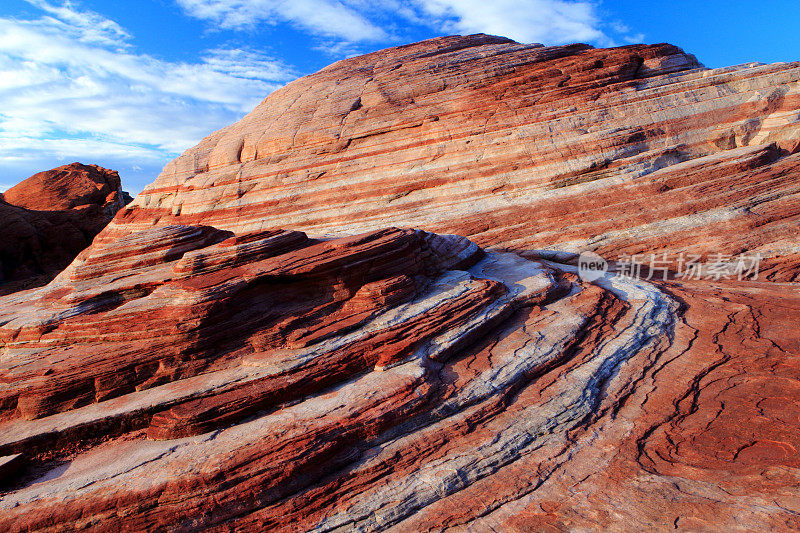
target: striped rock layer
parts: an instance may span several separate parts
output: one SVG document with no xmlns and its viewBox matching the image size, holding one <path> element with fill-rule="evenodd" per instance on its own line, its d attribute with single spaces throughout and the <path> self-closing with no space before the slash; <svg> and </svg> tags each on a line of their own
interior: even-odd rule
<svg viewBox="0 0 800 533">
<path fill-rule="evenodd" d="M 166 223 L 205 224 L 238 232 L 283 227 L 306 231 L 313 236 L 357 233 L 391 225 L 466 236 L 480 245 L 515 249 L 594 250 L 607 257 L 644 252 L 760 253 L 775 280 L 795 280 L 800 257 L 796 236 L 800 215 L 800 188 L 795 177 L 800 161 L 800 64 L 751 64 L 713 70 L 702 68 L 693 57 L 671 45 L 637 46 L 596 50 L 584 45 L 553 47 L 517 44 L 497 37 L 474 36 L 436 39 L 341 61 L 276 91 L 238 123 L 214 133 L 171 163 L 114 224 L 110 234 Z"/>
<path fill-rule="evenodd" d="M 212 135 L 174 162 L 47 287 L 0 297 L 0 520 L 9 531 L 118 530 L 304 531 L 800 530 L 800 351 L 798 269 L 799 65 L 750 65 L 710 71 L 670 44 L 598 50 L 582 45 L 546 47 L 480 35 L 437 39 L 345 60 L 276 91 L 242 121 Z M 633 279 L 615 274 L 585 282 L 571 253 L 592 249 L 612 259 L 626 253 L 762 254 L 761 276 Z"/>
</svg>

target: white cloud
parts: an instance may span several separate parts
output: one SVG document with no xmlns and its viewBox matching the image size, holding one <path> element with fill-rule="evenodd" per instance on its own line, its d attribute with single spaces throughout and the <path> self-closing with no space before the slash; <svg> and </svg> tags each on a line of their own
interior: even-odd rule
<svg viewBox="0 0 800 533">
<path fill-rule="evenodd" d="M 591 42 L 603 45 L 609 44 L 613 41 L 600 29 L 600 21 L 596 11 L 596 3 L 587 1 L 536 0 L 416 0 L 417 5 L 428 14 L 436 19 L 445 30 L 460 33 L 475 33 L 479 32 L 505 36 L 521 42 L 530 43 L 538 42 L 550 45 L 577 42 Z"/>
<path fill-rule="evenodd" d="M 72 8 L 68 0 L 61 6 L 55 6 L 44 0 L 25 0 L 30 4 L 53 16 L 45 19 L 54 27 L 69 31 L 76 28 L 80 30 L 78 37 L 82 42 L 122 47 L 128 46 L 126 42 L 131 36 L 119 24 L 100 15 L 89 11 L 80 12 Z"/>
<path fill-rule="evenodd" d="M 625 35 L 622 37 L 625 44 L 642 44 L 645 40 L 645 33 L 638 33 L 634 34 Z"/>
<path fill-rule="evenodd" d="M 392 32 L 385 29 L 395 25 L 407 23 L 431 27 L 444 33 L 486 33 L 506 36 L 521 42 L 540 42 L 551 45 L 575 42 L 588 42 L 603 46 L 611 46 L 616 42 L 603 30 L 607 25 L 602 22 L 598 13 L 599 0 L 414 0 L 407 1 L 389 0 L 374 2 L 366 0 L 175 0 L 190 16 L 211 21 L 223 28 L 234 29 L 251 29 L 260 23 L 275 25 L 281 22 L 289 22 L 315 35 L 348 43 L 391 39 Z M 320 47 L 335 54 L 344 46 L 328 41 Z M 627 29 L 621 32 L 609 26 L 614 33 L 628 33 Z"/>
<path fill-rule="evenodd" d="M 136 163 L 158 169 L 168 159 L 194 144 L 210 132 L 233 122 L 250 110 L 270 92 L 295 76 L 284 64 L 255 51 L 236 49 L 212 49 L 196 62 L 169 62 L 133 52 L 129 34 L 117 24 L 95 13 L 77 10 L 67 3 L 57 7 L 42 0 L 28 0 L 32 4 L 45 12 L 36 20 L 0 19 L 0 168 L 24 170 L 26 161 L 32 163 L 56 158 L 69 162 L 80 159 L 86 162 L 111 161 L 119 167 Z M 31 167 L 25 175 L 48 167 Z M 4 182 L 11 181 L 12 176 L 0 175 Z"/>
<path fill-rule="evenodd" d="M 344 40 L 349 42 L 382 40 L 388 37 L 387 33 L 379 26 L 371 22 L 352 7 L 337 0 L 175 0 L 190 16 L 213 21 L 223 28 L 249 29 L 260 23 L 275 25 L 282 22 L 287 22 L 315 34 Z"/>
</svg>

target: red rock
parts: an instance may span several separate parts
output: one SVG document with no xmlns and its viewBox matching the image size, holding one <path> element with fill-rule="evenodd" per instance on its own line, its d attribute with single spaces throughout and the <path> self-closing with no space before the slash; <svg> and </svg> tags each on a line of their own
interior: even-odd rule
<svg viewBox="0 0 800 533">
<path fill-rule="evenodd" d="M 117 172 L 96 166 L 73 163 L 34 175 L 0 195 L 0 230 L 4 238 L 0 242 L 0 294 L 6 294 L 27 286 L 40 284 L 68 265 L 80 251 L 87 247 L 95 236 L 131 198 L 121 188 L 121 183 Z"/>
<path fill-rule="evenodd" d="M 91 206 L 100 206 L 106 209 L 111 217 L 130 199 L 121 188 L 121 181 L 117 172 L 94 165 L 84 165 L 76 162 L 36 174 L 4 192 L 3 197 L 7 203 L 31 210 L 48 211 L 62 211 Z"/>
<path fill-rule="evenodd" d="M 0 298 L 0 456 L 24 452 L 27 465 L 0 499 L 0 519 L 9 531 L 63 529 L 315 531 L 546 530 L 798 530 L 800 349 L 797 234 L 800 121 L 799 64 L 752 65 L 708 70 L 673 45 L 594 49 L 583 45 L 542 47 L 486 36 L 440 38 L 342 61 L 278 90 L 239 123 L 211 135 L 175 161 L 45 288 Z M 576 253 L 589 249 L 615 260 L 623 253 L 762 253 L 760 279 L 633 281 L 617 275 L 587 284 L 576 275 Z"/>
<path fill-rule="evenodd" d="M 110 229 L 109 236 L 154 223 L 205 224 L 239 233 L 262 227 L 287 227 L 312 235 L 358 233 L 392 225 L 467 236 L 479 245 L 522 250 L 547 249 L 577 252 L 589 249 L 611 259 L 623 253 L 761 253 L 774 281 L 794 280 L 800 267 L 795 232 L 800 221 L 795 176 L 800 169 L 800 66 L 796 63 L 703 69 L 692 56 L 669 44 L 594 50 L 584 45 L 549 47 L 516 44 L 500 37 L 444 37 L 342 61 L 276 91 L 241 121 L 211 135 L 171 163 Z"/>
<path fill-rule="evenodd" d="M 154 386 L 232 363 L 243 350 L 263 350 L 310 345 L 359 325 L 370 316 L 410 298 L 415 292 L 414 276 L 433 275 L 442 270 L 437 250 L 447 248 L 454 257 L 461 252 L 459 247 L 431 247 L 431 238 L 414 231 L 393 229 L 312 244 L 299 232 L 271 232 L 265 240 L 248 237 L 227 238 L 228 234 L 205 227 L 167 226 L 150 229 L 94 248 L 94 255 L 82 256 L 47 287 L 39 291 L 38 299 L 26 298 L 0 320 L 0 338 L 6 339 L 6 354 L 15 361 L 14 354 L 36 349 L 40 358 L 21 364 L 13 363 L 5 379 L 14 381 L 14 388 L 0 392 L 0 416 L 32 419 Z M 350 355 L 359 359 L 355 372 L 392 359 L 386 346 L 382 358 Z M 212 268 L 205 258 L 228 257 L 227 269 Z M 186 268 L 181 265 L 201 263 L 205 268 Z M 403 346 L 412 341 L 407 330 Z"/>
</svg>

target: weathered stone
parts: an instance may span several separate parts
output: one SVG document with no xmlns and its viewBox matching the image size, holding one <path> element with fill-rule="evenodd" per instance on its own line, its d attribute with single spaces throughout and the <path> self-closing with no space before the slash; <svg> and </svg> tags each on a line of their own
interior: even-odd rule
<svg viewBox="0 0 800 533">
<path fill-rule="evenodd" d="M 0 294 L 6 294 L 25 288 L 44 284 L 72 261 L 110 221 L 117 212 L 132 200 L 122 189 L 118 172 L 96 166 L 73 163 L 33 175 L 0 196 Z"/>
<path fill-rule="evenodd" d="M 275 92 L 242 121 L 211 135 L 175 161 L 47 287 L 0 298 L 0 455 L 26 451 L 27 467 L 0 499 L 0 519 L 9 531 L 67 529 L 314 531 L 791 530 L 799 530 L 800 351 L 797 231 L 800 187 L 798 64 L 750 65 L 710 70 L 670 44 L 595 50 L 585 45 L 543 47 L 487 36 L 440 38 L 342 61 Z M 625 253 L 762 254 L 760 279 L 634 279 L 609 275 L 589 284 L 578 277 L 577 254 L 590 249 L 615 260 Z"/>
</svg>

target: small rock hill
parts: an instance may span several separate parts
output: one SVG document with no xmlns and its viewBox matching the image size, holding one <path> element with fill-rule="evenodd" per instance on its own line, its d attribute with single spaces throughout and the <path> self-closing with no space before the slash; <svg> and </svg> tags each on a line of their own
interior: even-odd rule
<svg viewBox="0 0 800 533">
<path fill-rule="evenodd" d="M 121 189 L 119 173 L 94 165 L 73 163 L 33 175 L 0 195 L 0 293 L 9 293 L 22 287 L 44 283 L 68 265 L 110 221 L 118 210 L 133 199 Z"/>
</svg>

